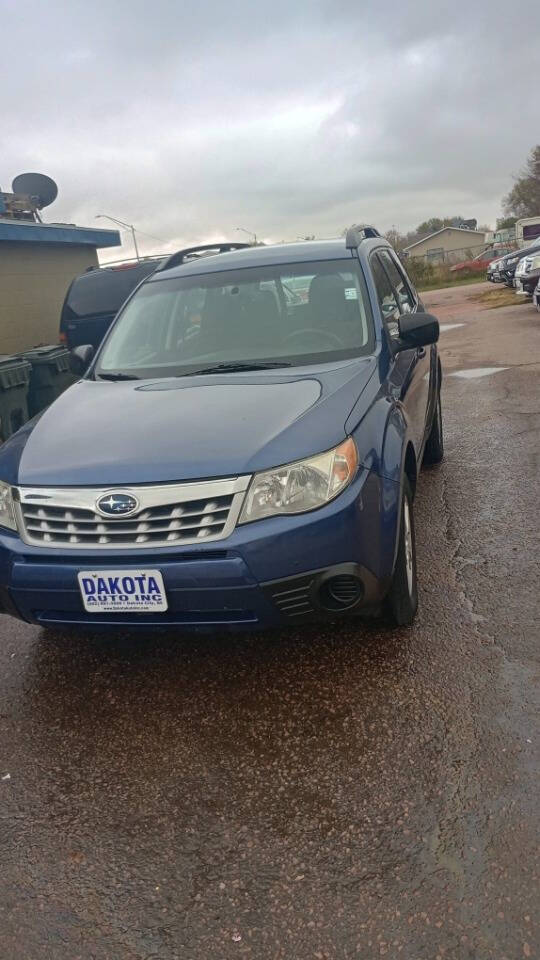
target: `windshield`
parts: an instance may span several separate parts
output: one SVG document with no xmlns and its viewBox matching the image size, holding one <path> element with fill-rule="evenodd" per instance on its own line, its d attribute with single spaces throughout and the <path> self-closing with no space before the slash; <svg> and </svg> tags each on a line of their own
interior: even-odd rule
<svg viewBox="0 0 540 960">
<path fill-rule="evenodd" d="M 282 367 L 361 356 L 372 352 L 374 343 L 373 323 L 364 279 L 357 262 L 346 260 L 243 269 L 149 282 L 142 286 L 120 315 L 98 357 L 96 375 L 148 378 L 178 376 L 235 367 L 246 369 L 268 366 Z"/>
</svg>

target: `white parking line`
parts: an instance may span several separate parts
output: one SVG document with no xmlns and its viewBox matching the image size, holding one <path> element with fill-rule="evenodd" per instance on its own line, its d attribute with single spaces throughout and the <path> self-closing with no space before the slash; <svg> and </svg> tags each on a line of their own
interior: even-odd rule
<svg viewBox="0 0 540 960">
<path fill-rule="evenodd" d="M 474 368 L 452 372 L 449 376 L 458 377 L 466 379 L 474 379 L 490 375 L 503 370 L 510 369 L 507 367 L 485 367 L 481 368 Z"/>
<path fill-rule="evenodd" d="M 446 332 L 452 329 L 453 329 L 464 326 L 466 324 L 462 323 L 452 323 L 444 324 L 444 323 L 439 325 L 440 332 Z"/>
</svg>

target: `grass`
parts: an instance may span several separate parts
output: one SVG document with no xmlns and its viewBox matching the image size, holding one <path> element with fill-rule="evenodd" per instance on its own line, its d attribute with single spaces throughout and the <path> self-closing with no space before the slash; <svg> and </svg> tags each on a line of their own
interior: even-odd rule
<svg viewBox="0 0 540 960">
<path fill-rule="evenodd" d="M 499 287 L 471 295 L 471 300 L 484 305 L 489 308 L 494 308 L 511 306 L 515 306 L 521 303 L 525 303 L 530 304 L 530 298 L 523 296 L 518 296 L 513 290 L 505 286 Z"/>
<path fill-rule="evenodd" d="M 419 287 L 419 293 L 435 290 L 442 289 L 471 284 L 484 282 L 486 278 L 480 275 L 470 277 L 448 280 L 434 279 L 432 283 L 426 284 Z"/>
</svg>

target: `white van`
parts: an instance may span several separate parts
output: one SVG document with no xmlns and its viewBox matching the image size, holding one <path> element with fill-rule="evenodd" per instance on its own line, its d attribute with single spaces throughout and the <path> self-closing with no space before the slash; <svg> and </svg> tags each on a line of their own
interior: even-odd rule
<svg viewBox="0 0 540 960">
<path fill-rule="evenodd" d="M 540 238 L 540 216 L 536 217 L 526 218 L 516 221 L 515 228 L 515 235 L 518 247 L 525 247 L 533 243 L 536 239 Z"/>
</svg>

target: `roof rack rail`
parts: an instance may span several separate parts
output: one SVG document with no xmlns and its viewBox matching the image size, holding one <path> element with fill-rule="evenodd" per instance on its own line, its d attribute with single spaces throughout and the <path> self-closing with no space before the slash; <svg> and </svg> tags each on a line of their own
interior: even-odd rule
<svg viewBox="0 0 540 960">
<path fill-rule="evenodd" d="M 157 268 L 155 272 L 161 272 L 180 265 L 189 260 L 197 259 L 199 255 L 203 255 L 209 251 L 214 251 L 219 254 L 250 247 L 251 244 L 243 242 L 229 242 L 223 243 L 217 242 L 183 249 L 174 253 L 170 256 Z"/>
<path fill-rule="evenodd" d="M 377 229 L 369 225 L 361 226 L 353 225 L 347 230 L 346 237 L 346 247 L 349 249 L 356 249 L 364 239 L 381 237 L 381 235 Z"/>
</svg>

